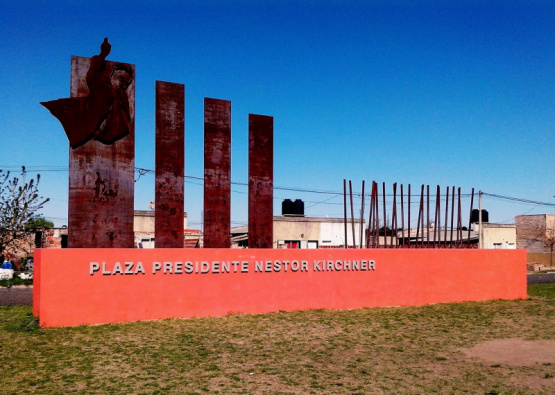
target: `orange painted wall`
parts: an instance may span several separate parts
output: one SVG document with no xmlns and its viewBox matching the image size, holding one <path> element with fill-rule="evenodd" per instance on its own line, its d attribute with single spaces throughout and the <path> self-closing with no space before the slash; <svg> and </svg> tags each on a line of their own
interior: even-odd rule
<svg viewBox="0 0 555 395">
<path fill-rule="evenodd" d="M 289 311 L 311 309 L 345 309 L 384 306 L 408 306 L 450 302 L 477 301 L 497 299 L 523 299 L 527 297 L 525 250 L 488 250 L 372 249 L 366 250 L 178 249 L 63 249 L 59 250 L 36 250 L 35 258 L 34 314 L 39 316 L 40 325 L 48 327 L 133 321 L 180 317 L 222 316 L 231 313 L 262 313 L 280 310 Z M 181 274 L 164 274 L 162 269 L 152 274 L 152 262 L 165 262 L 183 262 L 184 267 L 186 261 L 196 262 L 247 261 L 248 273 L 234 272 L 231 264 L 231 273 Z M 363 260 L 375 262 L 375 270 L 357 271 L 314 271 L 314 261 Z M 278 272 L 255 272 L 255 261 L 307 261 L 307 271 L 282 270 Z M 91 262 L 106 263 L 107 271 L 112 271 L 116 262 L 134 262 L 134 271 L 138 262 L 142 262 L 145 273 L 102 275 L 102 268 L 90 274 Z"/>
</svg>

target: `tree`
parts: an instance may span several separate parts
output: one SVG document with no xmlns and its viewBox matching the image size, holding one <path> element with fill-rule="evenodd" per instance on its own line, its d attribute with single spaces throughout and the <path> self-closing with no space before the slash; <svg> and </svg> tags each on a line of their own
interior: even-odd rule
<svg viewBox="0 0 555 395">
<path fill-rule="evenodd" d="M 553 267 L 553 255 L 555 243 L 555 229 L 553 228 L 548 228 L 546 227 L 540 235 L 540 239 L 543 243 L 550 251 L 550 268 Z"/>
<path fill-rule="evenodd" d="M 10 171 L 5 172 L 0 169 L 0 255 L 6 251 L 12 252 L 25 238 L 33 232 L 32 228 L 26 226 L 29 221 L 35 216 L 38 210 L 42 209 L 44 205 L 49 199 L 45 199 L 38 194 L 38 188 L 40 180 L 40 175 L 33 179 L 27 182 L 27 173 L 23 165 L 20 178 L 16 176 L 10 179 Z"/>
<path fill-rule="evenodd" d="M 39 215 L 32 218 L 26 223 L 25 227 L 32 230 L 39 229 L 45 229 L 54 227 L 54 223 L 53 222 L 46 219 L 42 216 Z"/>
</svg>

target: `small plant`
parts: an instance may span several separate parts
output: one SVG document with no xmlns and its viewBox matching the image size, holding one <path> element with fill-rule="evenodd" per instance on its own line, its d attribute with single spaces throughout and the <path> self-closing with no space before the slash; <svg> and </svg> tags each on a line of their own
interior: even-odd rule
<svg viewBox="0 0 555 395">
<path fill-rule="evenodd" d="M 21 285 L 28 286 L 33 285 L 33 280 L 31 279 L 21 279 L 19 276 L 15 275 L 12 279 L 6 280 L 0 280 L 0 287 L 11 288 L 12 286 Z"/>
</svg>

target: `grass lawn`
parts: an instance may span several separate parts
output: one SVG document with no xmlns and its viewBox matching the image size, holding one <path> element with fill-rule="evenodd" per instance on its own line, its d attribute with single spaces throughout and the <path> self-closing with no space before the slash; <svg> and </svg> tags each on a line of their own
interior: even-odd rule
<svg viewBox="0 0 555 395">
<path fill-rule="evenodd" d="M 529 287 L 529 300 L 430 305 L 421 307 L 364 309 L 347 311 L 310 311 L 256 315 L 233 315 L 217 318 L 181 319 L 68 328 L 40 329 L 28 306 L 0 307 L 0 393 L 245 393 L 461 393 L 484 394 L 520 393 L 555 393 L 555 362 L 532 362 L 519 359 L 525 351 L 514 350 L 512 362 L 494 362 L 472 355 L 474 347 L 493 340 L 514 339 L 545 345 L 555 343 L 555 284 L 544 284 Z"/>
</svg>

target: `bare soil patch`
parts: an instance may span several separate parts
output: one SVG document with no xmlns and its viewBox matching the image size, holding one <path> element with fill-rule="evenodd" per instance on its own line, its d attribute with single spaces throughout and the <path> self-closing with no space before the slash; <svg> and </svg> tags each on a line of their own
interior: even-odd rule
<svg viewBox="0 0 555 395">
<path fill-rule="evenodd" d="M 490 363 L 514 366 L 521 366 L 530 367 L 539 364 L 551 364 L 555 365 L 555 341 L 549 340 L 544 340 L 528 341 L 520 339 L 497 339 L 481 343 L 471 348 L 461 350 L 467 357 L 474 358 L 479 358 Z"/>
</svg>

